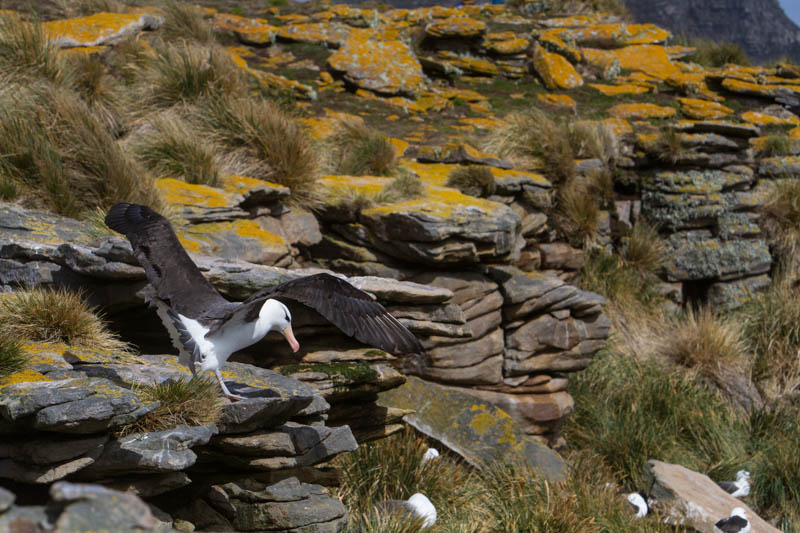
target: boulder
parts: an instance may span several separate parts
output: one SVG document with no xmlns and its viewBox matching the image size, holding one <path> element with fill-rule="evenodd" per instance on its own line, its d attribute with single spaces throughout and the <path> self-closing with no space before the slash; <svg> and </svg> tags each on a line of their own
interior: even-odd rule
<svg viewBox="0 0 800 533">
<path fill-rule="evenodd" d="M 43 24 L 44 30 L 49 36 L 52 43 L 56 46 L 63 48 L 96 46 L 110 44 L 122 40 L 139 31 L 157 29 L 163 22 L 163 17 L 152 10 L 143 10 L 137 13 L 116 13 L 102 12 L 83 17 L 50 21 Z"/>
<path fill-rule="evenodd" d="M 740 500 L 732 497 L 707 476 L 690 470 L 680 465 L 671 464 L 650 459 L 645 470 L 646 484 L 650 489 L 648 496 L 657 500 L 663 516 L 671 523 L 685 525 L 704 533 L 714 533 L 718 531 L 714 525 L 718 520 L 730 516 L 731 510 L 737 506 L 745 509 L 753 533 L 776 533 L 780 531 L 762 519 Z"/>
<path fill-rule="evenodd" d="M 500 408 L 462 388 L 448 387 L 409 377 L 407 383 L 400 388 L 382 393 L 380 403 L 389 406 L 415 410 L 414 414 L 405 415 L 404 420 L 421 432 L 442 443 L 474 466 L 483 468 L 495 461 L 501 461 L 527 463 L 552 481 L 564 479 L 565 463 L 556 453 L 524 433 L 516 421 Z"/>
<path fill-rule="evenodd" d="M 533 67 L 542 79 L 546 87 L 551 90 L 566 89 L 572 89 L 583 85 L 583 78 L 575 69 L 570 62 L 561 55 L 557 53 L 550 52 L 538 44 L 535 43 L 533 53 Z"/>
</svg>

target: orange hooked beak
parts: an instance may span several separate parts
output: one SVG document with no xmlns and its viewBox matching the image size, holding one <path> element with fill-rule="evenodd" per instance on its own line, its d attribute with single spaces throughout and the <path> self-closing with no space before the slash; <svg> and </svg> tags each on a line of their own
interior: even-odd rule
<svg viewBox="0 0 800 533">
<path fill-rule="evenodd" d="M 288 325 L 282 332 L 284 336 L 292 348 L 293 352 L 297 352 L 299 350 L 300 346 L 293 333 L 291 325 Z"/>
</svg>

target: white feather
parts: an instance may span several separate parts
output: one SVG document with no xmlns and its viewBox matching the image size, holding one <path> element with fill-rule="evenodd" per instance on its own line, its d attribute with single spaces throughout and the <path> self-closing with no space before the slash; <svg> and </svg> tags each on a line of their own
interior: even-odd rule
<svg viewBox="0 0 800 533">
<path fill-rule="evenodd" d="M 416 493 L 408 499 L 408 503 L 414 510 L 414 511 L 419 518 L 424 518 L 422 528 L 426 528 L 434 525 L 437 519 L 437 513 L 435 508 L 431 501 L 426 496 L 421 493 Z"/>
</svg>

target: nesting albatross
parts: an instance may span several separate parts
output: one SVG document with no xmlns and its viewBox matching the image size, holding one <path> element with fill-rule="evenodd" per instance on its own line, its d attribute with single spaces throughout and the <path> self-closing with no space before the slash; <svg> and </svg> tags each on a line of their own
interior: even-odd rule
<svg viewBox="0 0 800 533">
<path fill-rule="evenodd" d="M 298 302 L 316 311 L 346 334 L 364 343 L 396 355 L 424 352 L 418 339 L 366 293 L 337 277 L 323 273 L 300 278 L 257 292 L 243 302 L 231 302 L 225 299 L 202 274 L 181 245 L 170 223 L 147 206 L 119 202 L 109 210 L 105 219 L 108 227 L 126 236 L 156 293 L 151 300 L 180 355 L 179 360 L 194 373 L 210 370 L 215 372 L 225 396 L 234 401 L 245 399 L 228 391 L 219 370 L 233 353 L 259 341 L 270 331 L 281 331 L 295 353 L 300 348 L 291 328 L 292 316 L 284 301 Z"/>
</svg>

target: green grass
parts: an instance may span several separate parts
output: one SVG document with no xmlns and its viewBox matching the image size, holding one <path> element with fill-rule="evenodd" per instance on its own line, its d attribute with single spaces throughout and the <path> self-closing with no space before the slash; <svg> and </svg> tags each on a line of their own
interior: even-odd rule
<svg viewBox="0 0 800 533">
<path fill-rule="evenodd" d="M 760 208 L 762 216 L 760 223 L 771 245 L 771 250 L 781 269 L 787 272 L 793 271 L 797 264 L 798 251 L 800 251 L 800 181 L 791 178 L 778 180 L 776 186 L 763 203 Z"/>
<path fill-rule="evenodd" d="M 168 41 L 176 41 L 180 40 L 193 41 L 207 45 L 215 41 L 214 33 L 209 23 L 205 20 L 203 12 L 195 6 L 174 0 L 169 0 L 159 7 L 164 14 L 164 22 L 160 30 L 162 38 Z"/>
<path fill-rule="evenodd" d="M 389 200 L 392 202 L 406 201 L 420 197 L 424 194 L 424 184 L 416 173 L 405 169 L 396 169 L 395 176 L 388 185 L 384 189 L 385 194 L 389 195 Z"/>
<path fill-rule="evenodd" d="M 580 247 L 586 246 L 597 238 L 600 219 L 600 211 L 599 198 L 594 194 L 590 185 L 581 179 L 573 178 L 562 185 L 558 191 L 556 199 L 556 209 L 552 216 L 553 224 L 561 230 L 567 239 L 573 246 Z"/>
<path fill-rule="evenodd" d="M 697 63 L 705 67 L 712 68 L 721 67 L 729 63 L 738 65 L 749 66 L 750 62 L 744 50 L 737 44 L 730 42 L 718 42 L 702 39 L 684 39 L 685 45 L 693 47 L 696 49 L 694 53 L 684 58 L 683 60 Z"/>
<path fill-rule="evenodd" d="M 202 137 L 198 138 L 196 131 L 177 114 L 163 114 L 153 119 L 140 133 L 134 142 L 134 151 L 145 166 L 160 177 L 173 177 L 190 183 L 214 186 L 219 186 L 221 177 L 216 154 L 217 147 Z"/>
<path fill-rule="evenodd" d="M 767 137 L 764 146 L 760 151 L 760 154 L 764 157 L 772 157 L 790 155 L 794 153 L 792 140 L 784 133 L 768 135 Z"/>
<path fill-rule="evenodd" d="M 58 50 L 52 43 L 40 24 L 24 22 L 17 13 L 2 13 L 0 17 L 0 75 L 10 75 L 16 78 L 23 77 L 41 77 L 56 82 L 63 82 L 68 76 L 64 63 L 58 55 Z"/>
<path fill-rule="evenodd" d="M 27 360 L 22 353 L 21 347 L 19 341 L 9 332 L 0 327 L 0 379 L 12 374 L 21 370 L 26 366 Z"/>
<path fill-rule="evenodd" d="M 125 435 L 133 433 L 162 431 L 181 425 L 195 426 L 213 424 L 219 421 L 224 403 L 217 380 L 209 376 L 196 376 L 189 379 L 183 379 L 150 386 L 140 386 L 133 389 L 141 399 L 151 402 L 160 402 L 159 406 L 134 422 L 121 428 L 118 434 Z"/>
<path fill-rule="evenodd" d="M 62 342 L 66 344 L 110 353 L 124 357 L 131 353 L 130 347 L 113 333 L 108 330 L 104 322 L 90 308 L 83 294 L 70 291 L 66 289 L 54 289 L 34 288 L 12 293 L 0 299 L 0 322 L 6 334 L 30 342 Z"/>
<path fill-rule="evenodd" d="M 324 144 L 328 157 L 327 167 L 331 173 L 344 175 L 361 176 L 365 175 L 384 176 L 392 175 L 397 170 L 397 155 L 394 147 L 388 138 L 369 128 L 362 123 L 354 120 L 340 120 L 334 127 L 335 131 L 325 139 Z"/>
<path fill-rule="evenodd" d="M 642 220 L 634 226 L 624 242 L 622 255 L 626 264 L 644 273 L 657 273 L 663 265 L 666 259 L 666 245 L 655 227 Z"/>
</svg>

